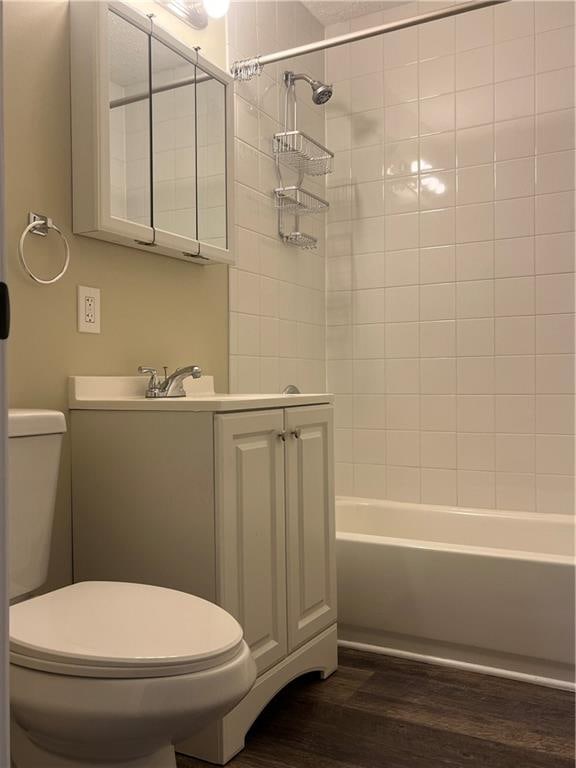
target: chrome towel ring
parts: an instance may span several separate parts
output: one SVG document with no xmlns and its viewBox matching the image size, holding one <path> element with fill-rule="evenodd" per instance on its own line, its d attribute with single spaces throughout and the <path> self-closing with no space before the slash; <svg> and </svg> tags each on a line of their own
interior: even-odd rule
<svg viewBox="0 0 576 768">
<path fill-rule="evenodd" d="M 29 213 L 29 223 L 23 231 L 18 244 L 18 251 L 21 263 L 24 269 L 31 279 L 40 284 L 45 285 L 54 284 L 63 277 L 69 267 L 70 259 L 70 248 L 67 239 L 59 228 L 53 223 L 52 219 L 47 216 Z M 48 279 L 41 278 L 34 274 L 26 261 L 24 254 L 24 242 L 29 233 L 42 236 L 47 236 L 49 230 L 55 231 L 60 237 L 64 245 L 65 251 L 65 258 L 63 266 L 59 273 L 53 277 Z"/>
</svg>

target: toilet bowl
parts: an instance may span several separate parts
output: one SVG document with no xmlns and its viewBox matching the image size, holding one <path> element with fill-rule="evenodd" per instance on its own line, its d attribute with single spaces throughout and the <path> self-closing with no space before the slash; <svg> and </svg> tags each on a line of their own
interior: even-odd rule
<svg viewBox="0 0 576 768">
<path fill-rule="evenodd" d="M 9 452 L 10 582 L 12 599 L 22 599 L 10 607 L 10 689 L 12 728 L 12 759 L 14 768 L 176 768 L 173 744 L 188 737 L 210 721 L 226 714 L 247 694 L 256 679 L 256 668 L 238 622 L 219 606 L 193 595 L 156 586 L 118 582 L 81 582 L 30 599 L 29 594 L 41 586 L 46 576 L 61 440 L 65 427 L 63 414 L 54 411 L 9 411 Z"/>
<path fill-rule="evenodd" d="M 147 585 L 107 582 L 83 582 L 23 602 L 10 608 L 11 636 L 11 699 L 14 728 L 13 758 L 16 768 L 85 768 L 96 765 L 118 768 L 168 768 L 175 765 L 173 744 L 191 735 L 209 721 L 229 711 L 251 688 L 257 672 L 238 623 L 221 608 L 200 598 L 176 591 Z"/>
</svg>

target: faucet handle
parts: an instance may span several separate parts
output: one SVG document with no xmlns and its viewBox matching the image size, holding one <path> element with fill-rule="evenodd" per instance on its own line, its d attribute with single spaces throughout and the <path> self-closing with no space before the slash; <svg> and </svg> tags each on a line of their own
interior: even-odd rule
<svg viewBox="0 0 576 768">
<path fill-rule="evenodd" d="M 147 386 L 146 391 L 146 397 L 153 397 L 157 396 L 158 386 L 157 369 L 150 367 L 142 366 L 138 366 L 138 373 L 145 374 L 150 376 Z"/>
</svg>

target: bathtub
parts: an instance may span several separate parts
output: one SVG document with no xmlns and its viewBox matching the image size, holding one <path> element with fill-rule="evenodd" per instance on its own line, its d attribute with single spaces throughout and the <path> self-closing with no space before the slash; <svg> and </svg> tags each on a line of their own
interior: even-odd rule
<svg viewBox="0 0 576 768">
<path fill-rule="evenodd" d="M 574 519 L 566 515 L 543 515 L 455 508 L 339 497 L 336 504 L 339 634 L 341 644 L 469 668 L 569 688 L 574 683 Z"/>
</svg>

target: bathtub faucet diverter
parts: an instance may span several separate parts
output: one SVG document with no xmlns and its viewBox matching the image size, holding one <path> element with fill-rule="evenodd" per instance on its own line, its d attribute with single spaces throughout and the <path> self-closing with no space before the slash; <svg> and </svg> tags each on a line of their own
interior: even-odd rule
<svg viewBox="0 0 576 768">
<path fill-rule="evenodd" d="M 164 378 L 159 377 L 155 368 L 139 366 L 138 371 L 141 374 L 148 374 L 150 377 L 145 394 L 146 398 L 158 398 L 185 397 L 186 393 L 183 386 L 183 381 L 190 376 L 195 379 L 200 378 L 202 374 L 201 368 L 196 365 L 190 365 L 185 367 L 176 369 L 172 374 L 167 375 L 167 368 L 164 366 Z"/>
</svg>

